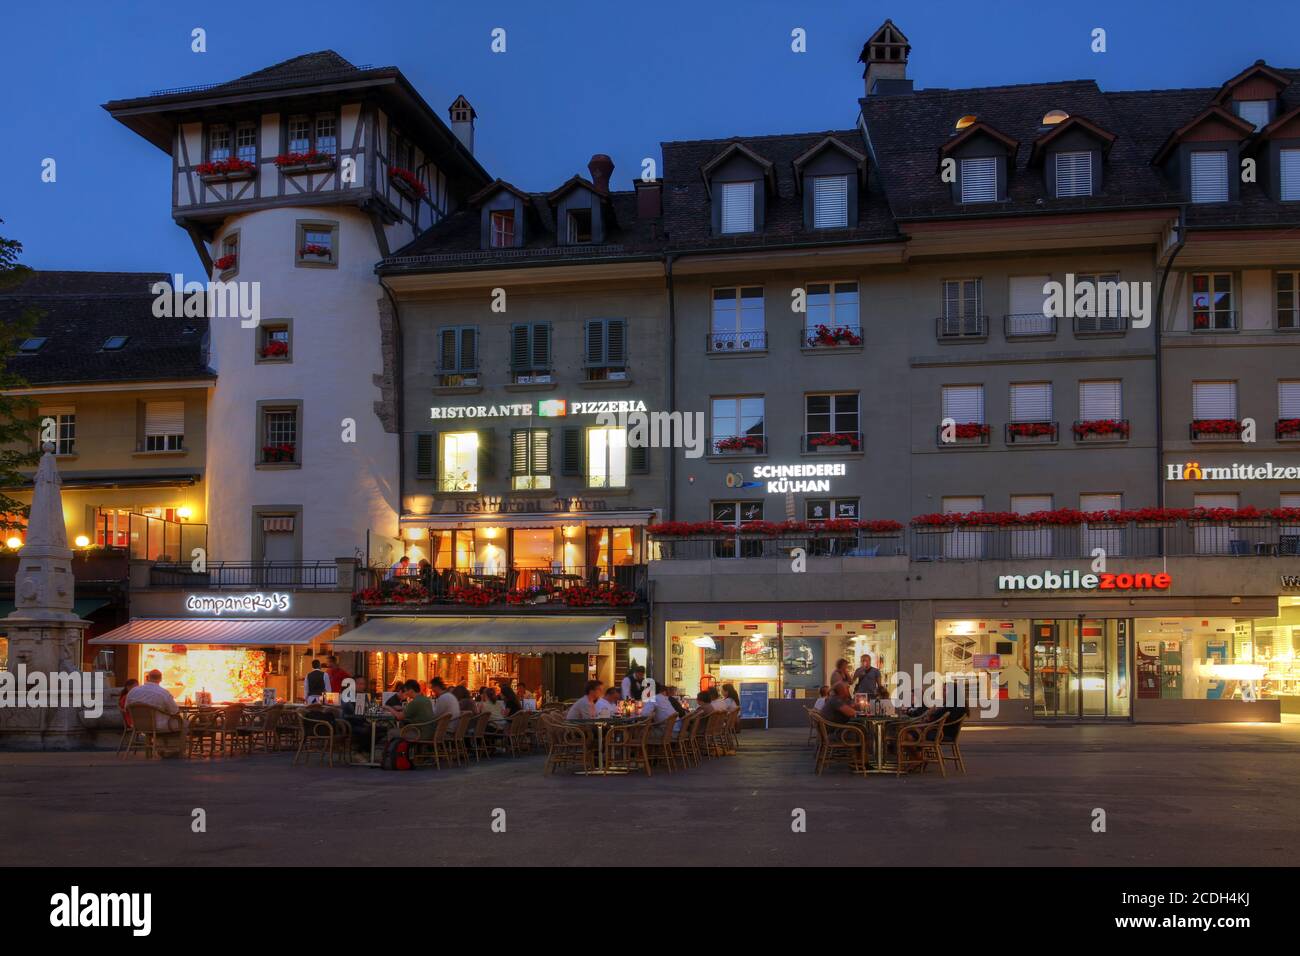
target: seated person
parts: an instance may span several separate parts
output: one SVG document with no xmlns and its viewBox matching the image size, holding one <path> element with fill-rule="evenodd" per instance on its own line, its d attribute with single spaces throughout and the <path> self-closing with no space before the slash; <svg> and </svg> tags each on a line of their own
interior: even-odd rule
<svg viewBox="0 0 1300 956">
<path fill-rule="evenodd" d="M 591 719 L 597 716 L 596 708 L 598 699 L 602 696 L 604 685 L 602 681 L 592 679 L 587 682 L 584 695 L 576 700 L 569 708 L 566 714 L 566 720 L 572 720 Z"/>
<path fill-rule="evenodd" d="M 850 687 L 847 683 L 842 682 L 836 684 L 831 691 L 822 710 L 822 715 L 829 721 L 836 723 L 847 723 L 857 716 Z"/>
<path fill-rule="evenodd" d="M 823 713 L 831 690 L 830 685 L 822 685 L 819 689 L 819 695 L 818 699 L 813 706 L 813 710 L 819 713 Z"/>
<path fill-rule="evenodd" d="M 158 712 L 155 716 L 153 726 L 159 738 L 159 753 L 165 757 L 180 757 L 187 751 L 187 725 L 179 713 L 179 708 L 172 694 L 161 686 L 162 672 L 154 668 L 145 675 L 145 682 L 131 689 L 125 696 L 124 705 L 127 710 L 134 706 L 145 706 Z"/>
<path fill-rule="evenodd" d="M 434 732 L 434 703 L 422 692 L 420 683 L 412 678 L 405 683 L 403 692 L 404 704 L 401 715 L 403 724 L 418 724 L 419 738 L 423 740 L 432 739 Z"/>
<path fill-rule="evenodd" d="M 620 690 L 616 687 L 611 687 L 606 690 L 604 694 L 600 699 L 596 701 L 596 716 L 601 717 L 618 716 L 618 704 L 620 700 Z"/>
</svg>

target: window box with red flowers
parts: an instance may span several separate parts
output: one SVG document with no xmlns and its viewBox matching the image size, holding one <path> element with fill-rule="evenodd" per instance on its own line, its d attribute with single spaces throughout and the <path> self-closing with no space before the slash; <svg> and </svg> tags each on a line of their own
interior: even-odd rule
<svg viewBox="0 0 1300 956">
<path fill-rule="evenodd" d="M 764 452 L 765 446 L 765 440 L 763 436 L 751 435 L 731 436 L 714 440 L 715 453 L 725 455 L 750 454 L 759 454 Z"/>
<path fill-rule="evenodd" d="M 854 348 L 861 347 L 863 343 L 860 326 L 829 326 L 825 324 L 818 324 L 804 332 L 804 349 Z"/>
<path fill-rule="evenodd" d="M 246 160 L 232 157 L 227 159 L 218 161 L 200 163 L 194 168 L 203 182 L 210 183 L 249 180 L 254 177 L 256 170 L 255 164 Z"/>
<path fill-rule="evenodd" d="M 493 603 L 501 592 L 479 587 L 462 587 L 452 589 L 449 594 L 450 599 L 455 603 L 462 604 L 473 607 L 486 607 Z"/>
<path fill-rule="evenodd" d="M 649 537 L 660 539 L 685 538 L 722 538 L 742 535 L 774 537 L 782 536 L 859 533 L 871 537 L 896 537 L 903 529 L 903 524 L 890 520 L 827 519 L 822 521 L 791 521 L 779 522 L 757 521 L 742 522 L 739 526 L 728 522 L 714 521 L 693 522 L 673 521 L 656 523 L 647 527 Z"/>
<path fill-rule="evenodd" d="M 1023 421 L 1007 422 L 1006 429 L 1006 440 L 1008 444 L 1055 444 L 1058 439 L 1058 427 L 1056 422 L 1046 421 L 1027 422 Z"/>
<path fill-rule="evenodd" d="M 299 254 L 300 258 L 304 260 L 324 262 L 332 262 L 332 252 L 329 246 L 319 244 L 309 243 L 301 247 Z"/>
<path fill-rule="evenodd" d="M 1291 441 L 1300 440 L 1300 418 L 1290 418 L 1288 419 L 1278 419 L 1275 425 L 1275 434 L 1278 441 Z"/>
<path fill-rule="evenodd" d="M 266 342 L 259 351 L 260 357 L 266 360 L 287 360 L 289 357 L 289 346 L 288 342 L 278 339 L 274 339 Z"/>
<path fill-rule="evenodd" d="M 262 460 L 264 464 L 285 463 L 295 463 L 296 445 L 288 443 L 281 444 L 266 445 L 262 446 Z"/>
<path fill-rule="evenodd" d="M 817 453 L 833 453 L 847 451 L 857 452 L 862 450 L 862 433 L 834 432 L 836 433 L 813 433 L 805 436 L 805 447 L 808 452 Z"/>
<path fill-rule="evenodd" d="M 319 172 L 331 170 L 335 165 L 335 157 L 331 154 L 311 150 L 305 153 L 291 152 L 275 156 L 274 162 L 278 169 L 285 174 L 296 174 L 310 172 Z"/>
<path fill-rule="evenodd" d="M 1130 424 L 1128 420 L 1122 419 L 1096 419 L 1075 421 L 1072 429 L 1076 442 L 1117 442 L 1126 441 L 1130 434 Z"/>
<path fill-rule="evenodd" d="M 937 430 L 938 445 L 950 447 L 960 445 L 988 445 L 992 426 L 976 422 L 956 423 L 950 426 L 940 425 Z M 950 433 L 952 440 L 945 440 Z"/>
<path fill-rule="evenodd" d="M 1190 436 L 1192 440 L 1206 440 L 1239 441 L 1243 428 L 1242 421 L 1234 419 L 1201 419 L 1192 421 L 1190 428 Z"/>
<path fill-rule="evenodd" d="M 390 166 L 388 169 L 389 181 L 397 190 L 411 199 L 421 199 L 427 196 L 428 190 L 424 183 L 420 181 L 416 175 L 409 170 L 398 166 Z"/>
</svg>

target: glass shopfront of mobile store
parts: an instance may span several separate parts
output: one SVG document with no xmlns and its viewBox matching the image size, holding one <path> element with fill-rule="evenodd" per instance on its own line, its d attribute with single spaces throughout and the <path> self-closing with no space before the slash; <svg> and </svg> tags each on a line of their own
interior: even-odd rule
<svg viewBox="0 0 1300 956">
<path fill-rule="evenodd" d="M 886 678 L 897 666 L 897 621 L 888 620 L 842 620 L 838 621 L 669 621 L 666 625 L 668 658 L 667 680 L 682 693 L 691 694 L 726 683 L 767 683 L 769 698 L 815 698 L 839 659 L 847 659 L 855 670 L 862 654 L 871 654 L 873 663 Z"/>
</svg>

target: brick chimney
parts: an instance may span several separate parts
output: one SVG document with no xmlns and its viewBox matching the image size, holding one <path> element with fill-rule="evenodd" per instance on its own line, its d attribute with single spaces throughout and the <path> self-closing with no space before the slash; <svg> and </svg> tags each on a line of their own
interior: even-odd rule
<svg viewBox="0 0 1300 956">
<path fill-rule="evenodd" d="M 659 220 L 662 216 L 662 179 L 654 179 L 647 181 L 639 177 L 634 180 L 636 194 L 636 214 L 638 220 L 647 221 Z"/>
<path fill-rule="evenodd" d="M 474 129 L 476 113 L 464 95 L 459 95 L 449 108 L 452 132 L 472 155 L 474 151 Z"/>
<path fill-rule="evenodd" d="M 614 169 L 614 164 L 611 158 L 605 154 L 594 154 L 587 165 L 593 185 L 601 191 L 608 192 L 612 173 Z"/>
<path fill-rule="evenodd" d="M 905 94 L 913 92 L 913 83 L 906 75 L 910 44 L 906 37 L 888 18 L 872 35 L 863 48 L 858 61 L 865 64 L 864 75 L 865 95 L 869 97 Z"/>
</svg>

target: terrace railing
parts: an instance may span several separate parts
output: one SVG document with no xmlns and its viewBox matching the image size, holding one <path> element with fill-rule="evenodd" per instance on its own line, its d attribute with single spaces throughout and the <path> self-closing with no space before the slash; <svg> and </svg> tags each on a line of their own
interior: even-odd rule
<svg viewBox="0 0 1300 956">
<path fill-rule="evenodd" d="M 549 607 L 561 611 L 572 607 L 611 606 L 645 603 L 647 588 L 647 566 L 643 564 L 628 565 L 519 567 L 497 572 L 466 570 L 413 571 L 389 577 L 388 567 L 362 568 L 357 577 L 356 600 L 364 607 L 418 606 L 519 607 Z"/>
<path fill-rule="evenodd" d="M 194 572 L 191 564 L 156 564 L 150 570 L 150 584 L 156 587 L 175 587 L 214 590 L 252 590 L 256 589 L 331 590 L 338 587 L 338 565 L 337 561 L 291 562 L 209 562 L 205 572 Z"/>
<path fill-rule="evenodd" d="M 858 557 L 869 558 L 904 555 L 902 533 L 878 534 L 850 531 L 841 533 L 813 533 L 781 535 L 742 534 L 719 536 L 666 537 L 652 539 L 652 557 L 657 560 L 706 560 L 732 558 L 789 558 L 795 548 L 804 549 L 807 557 Z"/>
</svg>

